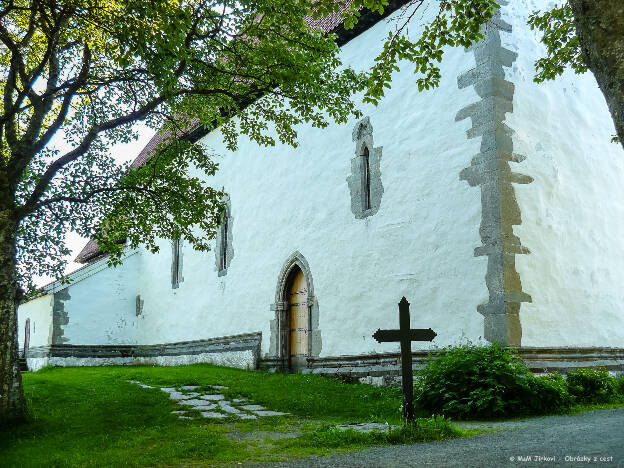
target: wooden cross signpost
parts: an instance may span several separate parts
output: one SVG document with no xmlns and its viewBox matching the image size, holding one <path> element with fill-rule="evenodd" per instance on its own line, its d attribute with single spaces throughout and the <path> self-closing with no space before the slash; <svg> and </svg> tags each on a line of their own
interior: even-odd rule
<svg viewBox="0 0 624 468">
<path fill-rule="evenodd" d="M 403 395 L 403 414 L 404 420 L 411 422 L 414 418 L 413 391 L 413 372 L 412 368 L 411 341 L 432 341 L 437 335 L 431 328 L 427 329 L 411 329 L 410 324 L 409 303 L 404 296 L 399 303 L 399 308 L 400 328 L 397 330 L 383 330 L 379 329 L 371 336 L 378 342 L 400 342 L 401 346 L 402 379 Z"/>
</svg>

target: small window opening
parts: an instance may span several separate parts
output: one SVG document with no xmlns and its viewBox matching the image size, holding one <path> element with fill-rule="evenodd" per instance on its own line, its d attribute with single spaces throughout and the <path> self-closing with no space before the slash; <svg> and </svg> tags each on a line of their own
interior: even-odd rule
<svg viewBox="0 0 624 468">
<path fill-rule="evenodd" d="M 176 289 L 179 285 L 180 279 L 180 261 L 181 239 L 173 239 L 172 258 L 172 287 Z"/>
<path fill-rule="evenodd" d="M 228 217 L 226 212 L 223 218 L 223 222 L 221 228 L 222 235 L 221 236 L 221 270 L 225 270 L 227 267 L 227 257 L 228 235 Z"/>
<path fill-rule="evenodd" d="M 364 186 L 364 205 L 363 207 L 365 211 L 371 209 L 371 195 L 370 172 L 370 164 L 369 151 L 367 147 L 365 147 L 363 157 L 363 168 L 364 172 L 363 176 Z"/>
</svg>

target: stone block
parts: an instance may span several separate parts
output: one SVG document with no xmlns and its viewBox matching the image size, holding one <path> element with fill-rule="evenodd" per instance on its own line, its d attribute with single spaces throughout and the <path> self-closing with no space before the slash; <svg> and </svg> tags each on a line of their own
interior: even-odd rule
<svg viewBox="0 0 624 468">
<path fill-rule="evenodd" d="M 263 411 L 252 411 L 257 415 L 262 417 L 271 416 L 281 416 L 291 414 L 289 413 L 275 411 L 265 410 Z"/>
<path fill-rule="evenodd" d="M 241 406 L 241 408 L 246 410 L 251 411 L 265 410 L 265 408 L 264 407 L 260 405 L 251 404 L 249 405 L 245 405 Z"/>
<path fill-rule="evenodd" d="M 225 414 L 213 412 L 201 412 L 201 415 L 205 418 L 209 418 L 222 419 L 227 417 Z"/>
</svg>

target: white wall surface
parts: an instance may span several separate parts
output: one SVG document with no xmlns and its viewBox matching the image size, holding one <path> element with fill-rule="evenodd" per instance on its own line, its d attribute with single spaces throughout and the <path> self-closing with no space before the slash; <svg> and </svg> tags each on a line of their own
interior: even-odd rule
<svg viewBox="0 0 624 468">
<path fill-rule="evenodd" d="M 136 311 L 137 279 L 140 254 L 136 254 L 126 257 L 122 265 L 112 268 L 104 267 L 106 259 L 96 265 L 92 274 L 81 275 L 81 279 L 68 285 L 68 291 L 71 298 L 63 302 L 63 306 L 69 317 L 69 323 L 63 326 L 63 337 L 69 340 L 63 344 L 131 344 L 136 343 L 136 332 L 137 322 Z"/>
<path fill-rule="evenodd" d="M 52 329 L 52 311 L 53 297 L 50 293 L 42 296 L 38 297 L 20 305 L 18 309 L 18 341 L 20 349 L 24 347 L 25 331 L 25 324 L 27 319 L 30 319 L 30 347 L 43 346 L 47 346 L 51 343 Z"/>
<path fill-rule="evenodd" d="M 534 61 L 546 53 L 537 35 L 526 26 L 529 11 L 547 8 L 543 1 L 530 0 L 514 1 L 502 11 L 504 19 L 513 25 L 513 35 L 502 33 L 503 45 L 520 54 L 512 70 L 507 69 L 507 79 L 515 83 L 514 112 L 508 115 L 506 123 L 515 130 L 514 151 L 527 157 L 525 161 L 514 166 L 514 170 L 534 177 L 534 183 L 514 187 L 522 215 L 522 224 L 513 230 L 532 254 L 516 256 L 516 266 L 523 282 L 523 290 L 532 296 L 533 302 L 522 304 L 520 315 L 523 331 L 523 346 L 622 346 L 624 335 L 624 152 L 620 146 L 609 141 L 615 130 L 604 98 L 592 74 L 576 75 L 569 71 L 554 81 L 540 84 L 533 83 Z"/>
<path fill-rule="evenodd" d="M 262 352 L 268 352 L 270 330 L 269 323 L 276 315 L 268 309 L 275 300 L 277 280 L 283 264 L 294 251 L 300 251 L 309 263 L 319 307 L 322 356 L 394 351 L 399 344 L 378 344 L 370 337 L 377 328 L 398 328 L 398 303 L 403 295 L 412 303 L 412 327 L 431 327 L 439 334 L 433 345 L 446 345 L 467 339 L 478 341 L 483 332 L 483 318 L 475 308 L 489 297 L 484 281 L 487 257 L 474 257 L 473 249 L 481 244 L 478 231 L 481 218 L 480 192 L 459 179 L 459 173 L 479 150 L 479 140 L 466 140 L 469 121 L 454 122 L 456 111 L 479 99 L 472 89 L 458 90 L 456 75 L 475 66 L 473 54 L 457 48 L 445 54 L 440 88 L 419 93 L 409 64 L 393 78 L 393 86 L 379 106 L 360 106 L 372 124 L 375 147 L 382 146 L 381 175 L 384 191 L 378 214 L 358 221 L 351 211 L 347 181 L 356 146 L 350 136 L 357 121 L 320 130 L 301 125 L 298 129 L 300 146 L 295 149 L 283 145 L 264 149 L 242 138 L 237 152 L 227 151 L 217 130 L 201 141 L 219 155 L 220 171 L 210 182 L 215 187 L 224 186 L 231 196 L 234 255 L 226 276 L 217 278 L 214 252 L 196 253 L 188 245 L 183 248 L 183 281 L 178 289 L 171 288 L 171 245 L 165 240 L 158 255 L 143 254 L 140 258 L 138 290 L 145 302 L 138 328 L 138 341 L 144 344 L 199 339 L 256 331 L 263 332 Z M 363 70 L 370 66 L 388 32 L 395 24 L 382 21 L 341 48 L 344 62 Z M 429 346 L 424 343 L 415 343 L 414 348 Z"/>
</svg>

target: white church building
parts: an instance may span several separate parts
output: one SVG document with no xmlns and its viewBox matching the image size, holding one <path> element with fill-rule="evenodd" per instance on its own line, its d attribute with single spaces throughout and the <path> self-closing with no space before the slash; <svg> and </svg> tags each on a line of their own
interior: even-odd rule
<svg viewBox="0 0 624 468">
<path fill-rule="evenodd" d="M 194 135 L 217 156 L 220 169 L 208 182 L 229 192 L 227 216 L 211 252 L 196 252 L 187 244 L 162 239 L 157 255 L 142 249 L 125 251 L 122 265 L 112 269 L 92 241 L 76 259 L 85 265 L 70 276 L 70 285 L 54 282 L 19 308 L 20 341 L 32 370 L 47 365 L 152 364 L 166 365 L 205 362 L 248 368 L 264 368 L 347 375 L 373 382 L 398 373 L 399 343 L 377 343 L 371 336 L 377 329 L 399 328 L 397 303 L 404 295 L 411 304 L 411 327 L 433 329 L 438 335 L 432 342 L 413 342 L 415 363 L 431 349 L 457 344 L 498 342 L 517 347 L 531 369 L 542 371 L 601 364 L 616 372 L 624 371 L 624 150 L 610 140 L 615 131 L 604 99 L 592 74 L 576 75 L 568 71 L 554 82 L 534 83 L 534 61 L 545 53 L 538 36 L 527 24 L 528 15 L 541 2 L 517 0 L 506 5 L 487 27 L 486 38 L 470 50 L 446 49 L 439 88 L 418 92 L 411 64 L 405 63 L 378 107 L 363 104 L 364 119 L 322 129 L 298 126 L 298 146 L 263 147 L 241 138 L 237 152 L 226 149 L 219 129 L 195 131 Z M 337 32 L 343 62 L 363 71 L 370 67 L 399 14 L 397 0 L 382 19 L 375 13 L 365 14 L 355 30 L 344 30 L 336 21 L 323 23 L 324 30 Z M 160 140 L 158 134 L 137 158 L 143 162 Z M 426 11 L 422 23 L 435 11 Z"/>
</svg>

